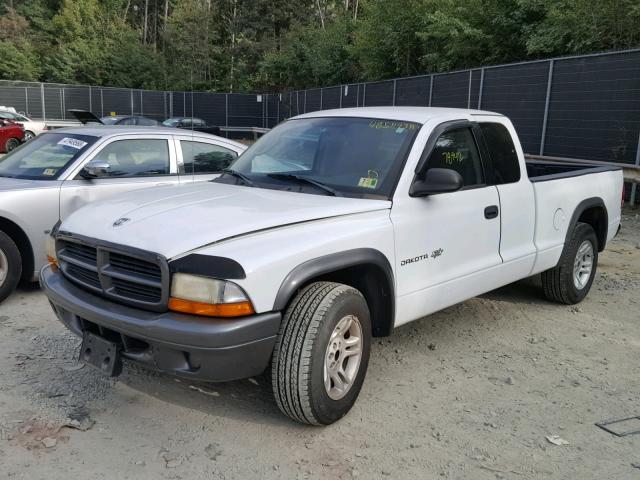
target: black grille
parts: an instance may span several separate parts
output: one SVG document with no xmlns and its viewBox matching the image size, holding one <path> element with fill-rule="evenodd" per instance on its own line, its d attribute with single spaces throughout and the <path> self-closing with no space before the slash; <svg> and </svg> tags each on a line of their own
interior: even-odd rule
<svg viewBox="0 0 640 480">
<path fill-rule="evenodd" d="M 84 288 L 98 293 L 112 300 L 156 311 L 166 310 L 168 295 L 168 268 L 165 259 L 150 252 L 141 251 L 123 252 L 122 247 L 99 244 L 97 241 L 59 238 L 57 242 L 57 251 L 60 267 L 65 277 Z"/>
<path fill-rule="evenodd" d="M 70 276 L 78 279 L 82 282 L 87 284 L 97 289 L 101 289 L 101 285 L 97 271 L 93 271 L 71 264 L 67 266 L 66 271 Z"/>
<path fill-rule="evenodd" d="M 144 275 L 148 277 L 160 280 L 161 276 L 161 270 L 159 265 L 135 258 L 126 256 L 118 253 L 112 252 L 109 256 L 109 263 L 113 268 L 124 272 Z"/>
</svg>

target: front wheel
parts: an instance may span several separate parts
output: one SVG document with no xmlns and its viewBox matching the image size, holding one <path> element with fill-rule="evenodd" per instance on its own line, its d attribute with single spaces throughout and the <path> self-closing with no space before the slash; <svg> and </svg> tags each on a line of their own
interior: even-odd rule
<svg viewBox="0 0 640 480">
<path fill-rule="evenodd" d="M 365 378 L 371 347 L 371 326 L 369 308 L 360 291 L 346 285 L 330 282 L 316 282 L 302 289 L 289 306 L 285 314 L 272 358 L 272 385 L 277 404 L 284 414 L 299 422 L 314 425 L 328 425 L 343 417 L 355 403 Z"/>
<path fill-rule="evenodd" d="M 549 300 L 571 305 L 578 303 L 584 299 L 588 293 L 594 280 L 598 261 L 598 242 L 594 229 L 588 224 L 579 222 L 576 226 L 568 243 L 565 247 L 557 266 L 542 273 L 542 284 L 545 295 Z"/>
<path fill-rule="evenodd" d="M 11 238 L 0 230 L 0 302 L 10 295 L 18 284 L 22 271 L 22 262 L 19 250 Z"/>
<path fill-rule="evenodd" d="M 9 153 L 20 145 L 20 141 L 15 138 L 11 138 L 6 141 L 5 145 L 5 149 L 6 153 Z"/>
</svg>

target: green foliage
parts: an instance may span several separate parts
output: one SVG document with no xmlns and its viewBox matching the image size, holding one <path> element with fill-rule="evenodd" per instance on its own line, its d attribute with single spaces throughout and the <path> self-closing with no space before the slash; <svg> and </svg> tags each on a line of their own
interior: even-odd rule
<svg viewBox="0 0 640 480">
<path fill-rule="evenodd" d="M 640 43 L 640 3 L 636 0 L 472 0 L 461 2 L 455 0 L 0 0 L 0 79 L 33 80 L 142 88 L 232 91 L 275 91 L 380 79 L 567 54 L 637 47 Z"/>
</svg>

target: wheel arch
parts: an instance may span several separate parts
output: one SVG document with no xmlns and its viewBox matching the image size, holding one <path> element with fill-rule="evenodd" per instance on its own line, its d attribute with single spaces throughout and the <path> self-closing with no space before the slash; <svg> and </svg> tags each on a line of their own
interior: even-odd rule
<svg viewBox="0 0 640 480">
<path fill-rule="evenodd" d="M 34 263 L 35 263 L 32 245 L 27 234 L 25 232 L 19 225 L 5 217 L 0 217 L 0 231 L 2 231 L 9 236 L 16 245 L 20 253 L 22 261 L 22 271 L 21 278 L 24 280 L 31 280 L 35 267 Z"/>
<path fill-rule="evenodd" d="M 309 260 L 299 265 L 289 272 L 283 281 L 277 293 L 273 308 L 274 311 L 283 311 L 298 291 L 305 286 L 316 281 L 332 281 L 349 285 L 359 290 L 363 295 L 370 309 L 373 335 L 378 336 L 388 336 L 393 330 L 395 319 L 395 291 L 393 271 L 390 263 L 386 256 L 378 250 L 369 248 L 362 248 L 335 253 Z"/>
<path fill-rule="evenodd" d="M 596 234 L 598 241 L 597 247 L 599 252 L 603 251 L 606 245 L 608 230 L 608 213 L 604 201 L 599 197 L 591 197 L 580 202 L 574 211 L 570 221 L 565 240 L 565 246 L 569 242 L 572 234 L 578 222 L 586 223 L 592 226 Z"/>
</svg>

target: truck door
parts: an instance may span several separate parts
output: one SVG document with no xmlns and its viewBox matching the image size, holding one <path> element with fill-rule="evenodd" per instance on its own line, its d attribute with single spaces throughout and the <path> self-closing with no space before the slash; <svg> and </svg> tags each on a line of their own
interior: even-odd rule
<svg viewBox="0 0 640 480">
<path fill-rule="evenodd" d="M 481 285 L 485 274 L 502 263 L 499 252 L 500 236 L 500 215 L 498 190 L 495 186 L 487 186 L 474 128 L 469 122 L 457 122 L 437 137 L 435 143 L 427 143 L 428 152 L 424 152 L 427 168 L 447 168 L 457 171 L 463 177 L 464 187 L 458 191 L 413 198 L 406 192 L 396 192 L 391 217 L 394 227 L 396 242 L 396 279 L 399 298 L 396 325 L 409 321 L 476 295 L 475 290 Z"/>
</svg>

